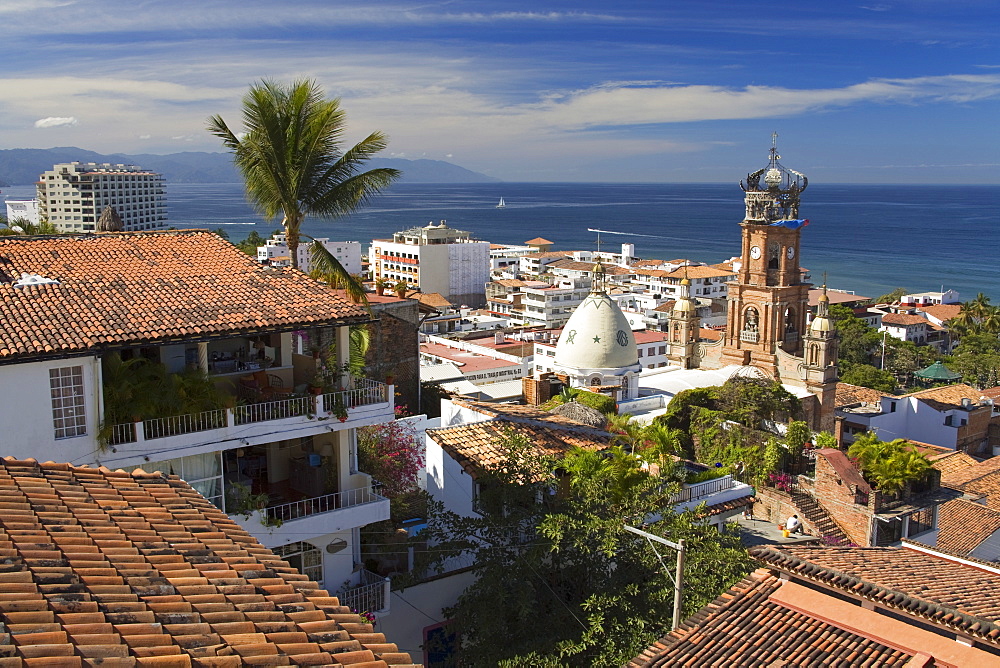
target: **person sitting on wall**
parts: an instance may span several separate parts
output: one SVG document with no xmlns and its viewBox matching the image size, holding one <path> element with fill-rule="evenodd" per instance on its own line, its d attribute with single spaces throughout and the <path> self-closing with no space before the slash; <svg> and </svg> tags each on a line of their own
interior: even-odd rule
<svg viewBox="0 0 1000 668">
<path fill-rule="evenodd" d="M 803 526 L 796 513 L 789 517 L 786 523 L 786 529 L 791 533 L 803 533 Z"/>
</svg>

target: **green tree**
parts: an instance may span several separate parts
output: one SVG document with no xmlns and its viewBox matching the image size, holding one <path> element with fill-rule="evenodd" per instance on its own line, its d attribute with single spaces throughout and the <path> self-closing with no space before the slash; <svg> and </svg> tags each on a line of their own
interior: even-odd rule
<svg viewBox="0 0 1000 668">
<path fill-rule="evenodd" d="M 838 365 L 842 374 L 850 370 L 852 366 L 862 364 L 869 364 L 874 351 L 878 350 L 882 343 L 882 335 L 862 320 L 856 317 L 851 309 L 839 304 L 830 305 L 830 315 L 834 319 L 840 339 L 838 359 Z"/>
<path fill-rule="evenodd" d="M 1000 384 L 1000 341 L 993 335 L 982 333 L 973 333 L 963 337 L 959 343 L 950 359 L 945 364 L 954 371 L 962 374 L 964 381 L 978 388 L 987 388 Z"/>
<path fill-rule="evenodd" d="M 803 450 L 805 443 L 809 442 L 812 438 L 812 432 L 807 423 L 803 421 L 792 421 L 788 426 L 785 438 L 785 443 L 787 447 L 790 459 L 794 462 L 798 460 Z"/>
<path fill-rule="evenodd" d="M 855 459 L 864 475 L 878 490 L 890 494 L 897 494 L 902 491 L 907 483 L 922 480 L 932 468 L 926 456 L 915 450 L 906 440 L 898 439 L 888 442 L 882 441 L 873 433 L 869 432 L 858 437 L 848 449 L 849 456 Z"/>
<path fill-rule="evenodd" d="M 213 230 L 213 233 L 225 240 L 229 241 L 230 239 L 228 232 L 224 228 L 220 227 Z"/>
<path fill-rule="evenodd" d="M 874 303 L 879 304 L 891 304 L 899 301 L 903 295 L 909 294 L 906 288 L 899 287 L 886 294 L 880 296 L 874 300 Z"/>
<path fill-rule="evenodd" d="M 484 507 L 494 510 L 475 517 L 458 517 L 434 503 L 427 532 L 437 560 L 461 552 L 475 556 L 477 578 L 448 613 L 462 639 L 462 664 L 470 666 L 619 666 L 669 629 L 672 614 L 673 586 L 659 559 L 644 539 L 624 531 L 624 525 L 647 522 L 646 531 L 688 542 L 683 610 L 689 616 L 743 576 L 752 566 L 736 534 L 729 530 L 720 532 L 705 523 L 696 512 L 673 513 L 667 501 L 679 487 L 643 473 L 636 458 L 619 449 L 608 454 L 574 451 L 560 462 L 537 456 L 525 438 L 510 433 L 501 443 L 501 459 L 478 479 Z M 664 556 L 669 570 L 673 561 L 672 553 Z"/>
<path fill-rule="evenodd" d="M 841 376 L 841 380 L 845 383 L 873 389 L 888 393 L 894 393 L 898 387 L 894 376 L 888 372 L 867 364 L 858 364 L 853 366 Z"/>
<path fill-rule="evenodd" d="M 208 131 L 221 139 L 225 147 L 233 152 L 235 165 L 243 177 L 248 199 L 269 220 L 281 213 L 293 268 L 298 267 L 297 254 L 303 221 L 307 215 L 337 218 L 351 213 L 393 182 L 400 174 L 398 170 L 383 168 L 361 171 L 364 163 L 387 146 L 386 136 L 377 131 L 345 151 L 342 146 L 346 118 L 338 99 L 327 100 L 319 86 L 314 81 L 300 80 L 288 85 L 266 80 L 252 86 L 242 100 L 243 133 L 237 136 L 219 114 L 209 118 Z"/>
<path fill-rule="evenodd" d="M 255 258 L 257 257 L 257 247 L 266 245 L 266 240 L 254 229 L 245 239 L 235 244 L 241 251 Z"/>
</svg>

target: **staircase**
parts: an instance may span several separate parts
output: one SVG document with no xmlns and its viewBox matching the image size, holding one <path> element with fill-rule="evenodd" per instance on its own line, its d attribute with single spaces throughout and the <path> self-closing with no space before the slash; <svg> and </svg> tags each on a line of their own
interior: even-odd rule
<svg viewBox="0 0 1000 668">
<path fill-rule="evenodd" d="M 793 504 L 801 512 L 807 523 L 813 527 L 822 536 L 826 536 L 837 539 L 845 546 L 852 542 L 833 519 L 811 495 L 802 492 L 792 491 L 791 496 Z"/>
</svg>

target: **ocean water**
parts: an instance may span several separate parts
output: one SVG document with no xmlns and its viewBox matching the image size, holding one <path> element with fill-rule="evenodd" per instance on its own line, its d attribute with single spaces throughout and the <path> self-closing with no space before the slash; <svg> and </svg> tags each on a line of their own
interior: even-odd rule
<svg viewBox="0 0 1000 668">
<path fill-rule="evenodd" d="M 587 184 L 553 183 L 415 184 L 397 185 L 359 212 L 339 220 L 306 219 L 302 231 L 311 235 L 367 243 L 402 229 L 444 220 L 452 227 L 470 231 L 475 237 L 497 243 L 519 243 L 540 235 L 554 242 L 556 249 L 594 249 L 598 235 L 587 228 L 604 230 L 600 235 L 603 249 L 618 250 L 621 243 L 634 243 L 638 257 L 663 259 L 682 258 L 718 263 L 740 252 L 740 221 L 744 213 L 742 191 L 734 184 Z M 1000 186 L 810 185 L 803 197 L 800 213 L 811 222 L 802 232 L 801 260 L 818 285 L 825 271 L 830 286 L 874 297 L 901 286 L 913 292 L 956 288 L 964 300 L 982 291 L 1000 304 Z M 240 184 L 167 184 L 168 214 L 173 227 L 224 228 L 233 240 L 243 239 L 254 229 L 266 237 L 280 221 L 263 222 L 245 201 Z M 33 186 L 6 186 L 0 198 L 33 197 Z M 502 195 L 507 207 L 495 208 Z"/>
</svg>

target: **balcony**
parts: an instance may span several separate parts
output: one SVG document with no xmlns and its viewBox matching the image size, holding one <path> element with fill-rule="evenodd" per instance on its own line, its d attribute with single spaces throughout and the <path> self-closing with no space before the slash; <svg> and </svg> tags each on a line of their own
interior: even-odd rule
<svg viewBox="0 0 1000 668">
<path fill-rule="evenodd" d="M 281 431 L 311 424 L 333 431 L 378 423 L 393 419 L 393 398 L 390 385 L 367 379 L 355 378 L 350 383 L 351 389 L 317 395 L 297 396 L 184 415 L 171 416 L 113 425 L 109 428 L 108 444 L 124 458 L 133 444 L 138 452 L 144 450 L 141 446 L 176 449 L 226 441 L 239 442 L 248 445 L 272 442 Z"/>
<path fill-rule="evenodd" d="M 740 340 L 744 342 L 754 343 L 758 343 L 760 339 L 760 335 L 758 331 L 744 330 L 740 332 Z"/>
<path fill-rule="evenodd" d="M 389 500 L 376 492 L 371 485 L 363 487 L 271 506 L 245 515 L 232 515 L 233 519 L 267 547 L 271 548 L 290 542 L 350 529 L 391 518 Z"/>
<path fill-rule="evenodd" d="M 360 584 L 353 587 L 342 589 L 336 594 L 342 604 L 358 612 L 368 612 L 380 614 L 387 614 L 390 610 L 390 579 L 379 575 L 363 568 L 360 572 Z"/>
<path fill-rule="evenodd" d="M 681 490 L 671 498 L 671 502 L 677 511 L 693 508 L 702 503 L 713 505 L 730 501 L 753 494 L 753 488 L 735 479 L 730 475 L 725 475 L 718 478 L 691 484 L 685 484 Z"/>
</svg>

